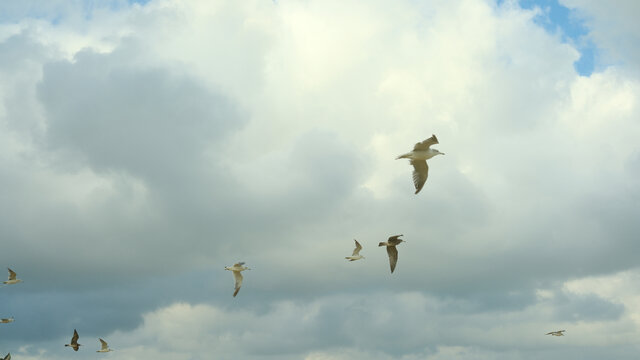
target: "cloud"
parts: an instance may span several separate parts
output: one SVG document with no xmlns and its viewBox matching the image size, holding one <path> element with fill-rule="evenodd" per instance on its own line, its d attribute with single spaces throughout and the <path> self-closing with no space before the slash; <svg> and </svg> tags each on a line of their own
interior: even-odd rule
<svg viewBox="0 0 640 360">
<path fill-rule="evenodd" d="M 622 359 L 634 353 L 635 306 L 618 293 L 604 294 L 598 281 L 591 293 L 559 290 L 568 282 L 635 270 L 638 160 L 637 129 L 639 86 L 623 63 L 583 78 L 574 72 L 577 50 L 537 26 L 534 13 L 511 3 L 463 0 L 425 2 L 256 2 L 152 1 L 147 4 L 95 9 L 89 17 L 61 17 L 58 24 L 28 18 L 2 29 L 0 71 L 7 80 L 0 84 L 0 185 L 5 190 L 1 209 L 2 261 L 17 269 L 26 283 L 6 288 L 8 310 L 17 320 L 9 337 L 12 348 L 33 344 L 22 352 L 25 358 L 64 356 L 63 349 L 54 350 L 76 326 L 85 338 L 104 336 L 127 358 L 207 358 L 215 346 L 222 358 L 342 358 L 404 359 L 421 358 L 536 358 L 543 356 L 595 357 L 612 350 Z M 430 161 L 430 177 L 419 197 L 413 194 L 410 165 L 394 158 L 433 133 L 441 140 L 438 149 L 448 154 Z M 389 274 L 386 252 L 376 244 L 394 234 L 405 234 L 395 274 Z M 252 268 L 237 299 L 231 298 L 233 279 L 221 267 L 245 260 Z M 541 335 L 560 326 L 568 326 L 576 336 L 553 342 Z M 345 263 L 355 237 L 363 244 L 364 261 Z M 602 339 L 594 349 L 589 343 L 608 330 L 622 337 Z"/>
<path fill-rule="evenodd" d="M 625 69 L 636 75 L 640 60 L 640 54 L 637 50 L 640 43 L 640 27 L 635 20 L 635 15 L 640 9 L 640 4 L 632 0 L 617 1 L 616 6 L 607 6 L 602 2 L 590 0 L 560 0 L 564 5 L 574 10 L 585 20 L 591 31 L 589 35 L 598 46 L 605 51 L 605 63 L 614 63 L 623 62 Z"/>
</svg>

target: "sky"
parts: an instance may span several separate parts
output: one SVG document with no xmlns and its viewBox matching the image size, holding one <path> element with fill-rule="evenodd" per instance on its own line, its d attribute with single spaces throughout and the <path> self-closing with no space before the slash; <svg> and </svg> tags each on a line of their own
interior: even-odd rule
<svg viewBox="0 0 640 360">
<path fill-rule="evenodd" d="M 8 0 L 0 3 L 0 266 L 12 268 L 24 282 L 0 288 L 0 317 L 14 317 L 16 322 L 0 325 L 0 354 L 28 360 L 95 359 L 403 360 L 478 359 L 637 359 L 640 334 L 640 182 L 640 47 L 639 2 L 632 0 L 424 0 L 374 1 L 340 0 L 160 0 L 138 1 Z M 408 162 L 394 159 L 434 133 L 440 142 L 435 148 L 447 154 L 429 160 L 430 175 L 422 191 L 415 196 Z M 404 235 L 395 272 L 390 274 L 386 251 L 376 245 L 396 233 Z M 233 275 L 223 268 L 240 261 L 250 267 L 238 296 L 233 298 Z M 366 259 L 347 262 L 357 238 Z M 65 348 L 75 329 L 80 333 L 80 352 Z M 98 355 L 99 337 L 116 351 Z M 544 336 L 549 331 L 567 329 L 564 337 Z"/>
</svg>

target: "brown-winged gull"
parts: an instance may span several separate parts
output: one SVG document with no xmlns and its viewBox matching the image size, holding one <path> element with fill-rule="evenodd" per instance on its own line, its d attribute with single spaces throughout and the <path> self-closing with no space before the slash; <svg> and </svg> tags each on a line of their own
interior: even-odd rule
<svg viewBox="0 0 640 360">
<path fill-rule="evenodd" d="M 390 264 L 391 273 L 393 273 L 397 263 L 398 257 L 398 253 L 396 247 L 399 244 L 406 241 L 398 238 L 404 235 L 396 235 L 391 237 L 385 242 L 380 242 L 378 246 L 386 246 Z"/>
<path fill-rule="evenodd" d="M 14 271 L 9 268 L 8 267 L 8 272 L 9 274 L 8 279 L 7 281 L 3 281 L 3 284 L 11 285 L 12 284 L 16 284 L 22 282 L 22 280 L 21 279 L 17 279 L 16 274 Z"/>
<path fill-rule="evenodd" d="M 77 329 L 74 329 L 74 333 L 72 338 L 70 344 L 65 344 L 65 347 L 72 347 L 74 351 L 78 351 L 79 347 L 82 345 L 78 343 L 79 336 L 76 330 Z"/>
</svg>

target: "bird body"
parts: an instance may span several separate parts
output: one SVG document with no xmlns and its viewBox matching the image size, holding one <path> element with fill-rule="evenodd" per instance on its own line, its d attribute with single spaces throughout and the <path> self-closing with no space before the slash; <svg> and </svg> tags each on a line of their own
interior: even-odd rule
<svg viewBox="0 0 640 360">
<path fill-rule="evenodd" d="M 103 339 L 99 338 L 99 340 L 101 343 L 101 349 L 96 351 L 101 353 L 113 351 L 108 346 L 107 341 L 106 343 Z"/>
<path fill-rule="evenodd" d="M 348 256 L 344 258 L 347 259 L 350 261 L 354 261 L 365 258 L 361 255 L 359 253 L 362 248 L 362 247 L 358 241 L 354 239 L 356 248 L 353 251 L 352 256 Z"/>
<path fill-rule="evenodd" d="M 397 251 L 396 246 L 405 241 L 398 238 L 404 235 L 396 235 L 391 237 L 385 242 L 380 242 L 378 246 L 386 246 L 390 264 L 391 273 L 393 273 L 397 263 L 398 255 Z"/>
<path fill-rule="evenodd" d="M 74 334 L 71 340 L 70 344 L 65 344 L 65 347 L 69 347 L 73 348 L 74 351 L 78 351 L 80 344 L 77 342 L 79 338 L 79 336 L 76 329 L 74 329 Z"/>
<path fill-rule="evenodd" d="M 429 169 L 426 160 L 440 154 L 445 155 L 436 149 L 432 149 L 431 146 L 439 143 L 435 135 L 431 135 L 433 136 L 421 142 L 415 144 L 412 151 L 399 156 L 395 159 L 403 159 L 405 158 L 410 160 L 410 164 L 414 167 L 413 176 L 414 185 L 416 189 L 415 194 L 418 194 L 424 185 L 428 177 L 428 173 Z"/>
<path fill-rule="evenodd" d="M 558 331 L 553 331 L 546 334 L 544 335 L 560 336 L 564 336 L 564 334 L 563 333 L 567 330 L 560 330 Z"/>
<path fill-rule="evenodd" d="M 17 280 L 16 274 L 14 271 L 9 268 L 8 269 L 9 275 L 7 281 L 3 281 L 3 284 L 11 285 L 12 284 L 16 284 L 22 282 L 22 280 L 18 279 Z"/>
<path fill-rule="evenodd" d="M 239 291 L 242 284 L 243 278 L 241 272 L 245 270 L 252 270 L 246 266 L 242 266 L 246 263 L 242 262 L 239 262 L 230 267 L 225 267 L 225 270 L 233 271 L 233 275 L 235 280 L 235 290 L 233 294 L 233 298 L 234 296 L 235 298 Z"/>
</svg>

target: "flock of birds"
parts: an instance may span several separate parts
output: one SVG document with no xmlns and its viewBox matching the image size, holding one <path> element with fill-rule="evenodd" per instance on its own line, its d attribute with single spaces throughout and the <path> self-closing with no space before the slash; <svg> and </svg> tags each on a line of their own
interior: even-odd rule
<svg viewBox="0 0 640 360">
<path fill-rule="evenodd" d="M 427 179 L 429 170 L 426 160 L 438 155 L 444 155 L 444 153 L 430 147 L 440 143 L 434 134 L 431 137 L 421 142 L 415 144 L 413 150 L 397 157 L 396 159 L 409 159 L 410 163 L 413 167 L 413 180 L 417 195 L 421 191 Z M 396 246 L 406 241 L 399 238 L 404 235 L 396 235 L 389 237 L 387 241 L 379 243 L 379 247 L 385 246 L 389 258 L 389 262 L 391 273 L 393 273 L 396 267 L 398 259 L 398 252 Z M 229 267 L 223 268 L 232 272 L 235 281 L 233 297 L 236 297 L 242 285 L 243 279 L 241 272 L 247 270 L 252 270 L 243 262 L 239 262 Z M 366 258 L 359 254 L 363 247 L 358 241 L 354 239 L 355 245 L 352 255 L 344 258 L 351 262 Z M 65 344 L 65 347 L 71 347 L 74 351 L 78 351 L 81 344 L 78 343 L 79 336 L 75 328 L 70 344 Z M 22 282 L 11 269 L 8 269 L 9 273 L 8 281 L 3 281 L 3 284 L 8 285 L 16 284 Z M 102 353 L 113 351 L 103 339 L 99 338 L 101 345 L 101 349 L 96 351 Z M 564 330 L 550 332 L 544 335 L 560 336 L 564 336 Z M 10 323 L 14 321 L 13 317 L 0 319 L 0 323 Z M 10 360 L 11 356 L 9 352 L 2 360 Z"/>
</svg>

